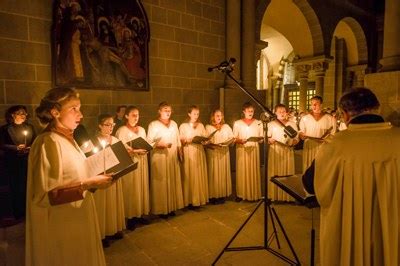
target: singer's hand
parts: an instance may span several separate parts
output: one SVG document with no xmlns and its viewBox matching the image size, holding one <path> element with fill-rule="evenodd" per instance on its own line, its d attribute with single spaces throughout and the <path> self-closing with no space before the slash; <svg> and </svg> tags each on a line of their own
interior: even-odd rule
<svg viewBox="0 0 400 266">
<path fill-rule="evenodd" d="M 86 189 L 84 190 L 99 189 L 103 189 L 108 187 L 112 185 L 112 178 L 110 174 L 105 174 L 107 175 L 99 175 L 92 177 L 89 178 L 82 181 L 82 186 Z"/>
</svg>

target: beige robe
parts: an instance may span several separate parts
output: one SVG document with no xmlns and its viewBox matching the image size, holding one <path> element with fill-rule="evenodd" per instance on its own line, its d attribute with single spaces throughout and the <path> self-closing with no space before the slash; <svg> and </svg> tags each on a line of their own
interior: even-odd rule
<svg viewBox="0 0 400 266">
<path fill-rule="evenodd" d="M 151 208 L 153 214 L 167 214 L 171 212 L 184 207 L 181 179 L 180 168 L 178 157 L 178 149 L 181 145 L 179 137 L 179 131 L 176 122 L 171 120 L 169 127 L 157 120 L 149 123 L 148 138 L 151 142 L 157 139 L 166 143 L 170 143 L 173 145 L 169 148 L 161 149 L 156 148 L 151 151 L 151 177 L 150 186 Z"/>
<path fill-rule="evenodd" d="M 217 198 L 228 197 L 232 192 L 231 170 L 230 165 L 230 160 L 229 147 L 226 146 L 213 149 L 206 149 L 206 153 L 208 173 L 209 195 L 210 198 Z M 231 128 L 225 123 L 220 130 L 214 134 L 214 135 L 211 139 L 211 143 L 221 143 L 233 138 L 233 133 Z M 206 125 L 206 132 L 208 136 L 217 129 L 211 125 Z"/>
<path fill-rule="evenodd" d="M 268 180 L 274 176 L 279 176 L 294 175 L 295 173 L 294 151 L 292 147 L 287 146 L 280 144 L 283 143 L 291 146 L 293 142 L 297 137 L 294 139 L 289 138 L 284 132 L 283 126 L 276 121 L 271 121 L 273 122 L 268 123 L 268 137 L 276 141 L 274 144 L 269 145 L 268 161 Z M 288 194 L 271 182 L 269 182 L 268 189 L 268 197 L 273 200 L 284 201 L 291 201 L 294 199 L 288 195 Z M 296 130 L 297 128 L 296 123 L 291 121 L 286 122 L 286 126 L 290 126 Z"/>
<path fill-rule="evenodd" d="M 391 128 L 390 123 L 378 123 L 376 124 L 350 124 L 347 130 L 340 132 L 328 143 L 322 145 L 316 157 L 314 186 L 316 195 L 321 207 L 320 238 L 320 265 L 400 265 L 399 255 L 400 251 L 399 235 L 400 215 L 400 128 Z"/>
<path fill-rule="evenodd" d="M 247 142 L 244 144 L 236 144 L 236 192 L 237 196 L 245 200 L 249 200 L 251 201 L 261 199 L 261 177 L 260 173 L 261 169 L 260 162 L 260 157 L 259 142 Z M 233 130 L 234 138 L 247 139 L 250 137 L 263 137 L 263 129 L 262 122 L 258 120 L 254 120 L 249 126 L 242 120 L 238 120 L 234 122 Z"/>
<path fill-rule="evenodd" d="M 208 201 L 208 181 L 206 157 L 203 145 L 194 143 L 190 143 L 183 146 L 184 161 L 181 168 L 182 172 L 183 194 L 185 207 L 191 204 L 195 206 L 205 205 Z M 206 136 L 204 125 L 200 122 L 195 129 L 188 123 L 182 123 L 179 128 L 181 139 L 191 139 L 196 136 Z"/>
<path fill-rule="evenodd" d="M 84 165 L 85 157 L 77 145 L 73 145 L 65 138 L 56 133 L 46 132 L 37 137 L 31 148 L 29 159 L 27 187 L 26 245 L 26 254 L 25 259 L 26 265 L 73 265 L 77 266 L 84 265 L 105 265 L 105 260 L 101 243 L 99 227 L 96 214 L 96 207 L 91 193 L 86 191 L 84 200 L 53 206 L 49 204 L 48 191 L 60 186 L 88 178 Z"/>
<path fill-rule="evenodd" d="M 120 231 L 126 228 L 125 221 L 123 194 L 122 183 L 122 178 L 119 178 L 114 184 L 109 187 L 105 189 L 100 189 L 95 192 L 93 196 L 95 201 L 100 230 L 102 240 L 107 236 L 111 236 Z M 116 138 L 112 136 L 112 145 L 120 140 Z"/>
<path fill-rule="evenodd" d="M 134 154 L 131 156 L 133 160 L 138 162 L 138 166 L 137 169 L 129 173 L 125 176 L 121 178 L 122 180 L 124 200 L 125 214 L 127 218 L 141 217 L 143 215 L 148 215 L 150 211 L 149 188 L 149 176 L 148 161 L 147 154 L 144 155 Z M 133 132 L 126 126 L 123 126 L 118 129 L 116 133 L 116 137 L 120 139 L 124 143 L 136 138 L 141 137 L 146 140 L 146 133 L 144 128 L 140 127 L 137 134 Z"/>
<path fill-rule="evenodd" d="M 307 136 L 318 138 L 322 137 L 327 130 L 332 127 L 331 132 L 330 130 L 332 136 L 336 131 L 336 121 L 331 115 L 327 114 L 323 115 L 317 122 L 314 118 L 310 113 L 301 118 L 299 125 L 300 131 Z M 304 173 L 311 164 L 315 157 L 320 146 L 324 142 L 320 141 L 311 139 L 307 139 L 304 141 L 303 152 L 303 171 Z"/>
</svg>

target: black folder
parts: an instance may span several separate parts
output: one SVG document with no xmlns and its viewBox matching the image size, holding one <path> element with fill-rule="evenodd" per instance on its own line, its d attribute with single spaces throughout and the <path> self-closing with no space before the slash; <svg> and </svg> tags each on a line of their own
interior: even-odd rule
<svg viewBox="0 0 400 266">
<path fill-rule="evenodd" d="M 207 141 L 211 139 L 218 130 L 215 130 L 215 131 L 211 133 L 208 137 L 201 136 L 197 136 L 193 137 L 192 142 L 197 144 L 201 144 L 203 141 Z"/>
<path fill-rule="evenodd" d="M 106 173 L 112 173 L 112 176 L 113 180 L 116 180 L 130 172 L 134 171 L 137 168 L 138 162 L 134 162 L 121 141 L 119 141 L 107 147 L 106 148 L 106 149 L 110 147 L 117 158 L 119 162 L 120 163 L 108 169 L 107 168 Z M 88 158 L 89 157 L 94 154 L 92 153 L 94 152 L 90 152 L 85 154 Z"/>
<path fill-rule="evenodd" d="M 139 137 L 135 139 L 128 142 L 127 144 L 131 146 L 134 149 L 143 149 L 147 151 L 149 151 L 153 149 L 153 146 L 149 144 L 146 140 L 141 137 Z"/>
<path fill-rule="evenodd" d="M 111 145 L 111 148 L 118 159 L 120 163 L 109 169 L 107 169 L 107 173 L 112 173 L 112 176 L 113 180 L 116 180 L 130 172 L 134 171 L 137 167 L 138 166 L 138 162 L 134 162 L 121 141 Z"/>
<path fill-rule="evenodd" d="M 295 199 L 301 204 L 306 206 L 309 208 L 314 208 L 319 206 L 317 201 L 315 195 L 307 194 L 304 188 L 302 181 L 302 173 L 297 175 L 279 176 L 275 176 L 271 178 L 271 182 L 275 184 L 280 188 L 286 192 Z"/>
</svg>

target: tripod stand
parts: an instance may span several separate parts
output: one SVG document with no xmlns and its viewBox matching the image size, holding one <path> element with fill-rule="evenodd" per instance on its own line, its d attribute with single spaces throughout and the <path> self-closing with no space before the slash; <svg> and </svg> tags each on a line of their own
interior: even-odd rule
<svg viewBox="0 0 400 266">
<path fill-rule="evenodd" d="M 262 108 L 264 112 L 264 117 L 268 119 L 261 119 L 264 127 L 264 142 L 263 146 L 264 150 L 264 160 L 263 158 L 265 174 L 264 197 L 257 204 L 253 211 L 239 228 L 228 242 L 224 248 L 219 254 L 212 264 L 214 266 L 225 252 L 236 251 L 265 250 L 267 251 L 291 265 L 300 265 L 300 262 L 277 214 L 275 210 L 271 205 L 271 201 L 268 197 L 268 169 L 267 150 L 268 146 L 267 125 L 269 118 L 274 117 L 274 114 L 265 106 L 261 103 L 249 92 L 231 75 L 234 59 L 230 59 L 229 62 L 223 62 L 218 66 L 213 69 L 217 69 L 233 80 L 238 87 Z M 264 242 L 262 246 L 233 247 L 229 247 L 241 231 L 253 216 L 262 204 L 264 204 Z M 275 219 L 283 234 L 288 245 L 295 260 L 293 260 L 274 249 L 270 246 L 274 237 L 276 238 L 278 249 L 280 249 L 280 245 L 275 224 Z M 292 137 L 296 136 L 295 130 L 291 128 L 288 128 L 282 123 L 285 132 L 288 136 Z M 273 231 L 270 237 L 268 235 L 268 214 L 270 214 Z"/>
</svg>

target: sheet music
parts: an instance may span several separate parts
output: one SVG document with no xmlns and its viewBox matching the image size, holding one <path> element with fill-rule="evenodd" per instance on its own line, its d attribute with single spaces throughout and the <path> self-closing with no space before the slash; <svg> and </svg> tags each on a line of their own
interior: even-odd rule
<svg viewBox="0 0 400 266">
<path fill-rule="evenodd" d="M 105 167 L 107 170 L 111 168 L 120 163 L 110 146 L 109 146 L 105 148 L 106 149 L 98 152 L 85 159 L 85 164 L 87 171 L 88 177 L 95 176 L 99 174 L 104 172 L 104 160 L 105 162 Z M 105 161 L 104 158 L 104 152 L 105 154 Z"/>
</svg>

